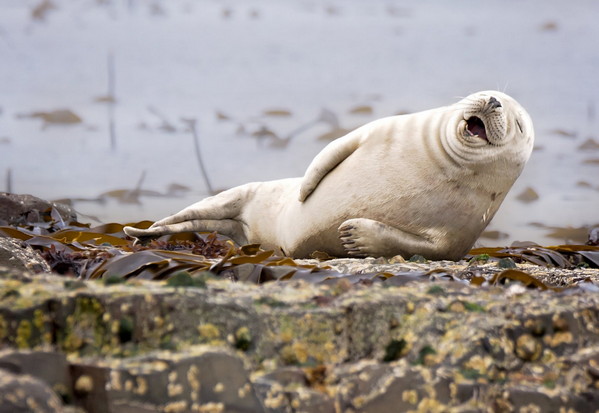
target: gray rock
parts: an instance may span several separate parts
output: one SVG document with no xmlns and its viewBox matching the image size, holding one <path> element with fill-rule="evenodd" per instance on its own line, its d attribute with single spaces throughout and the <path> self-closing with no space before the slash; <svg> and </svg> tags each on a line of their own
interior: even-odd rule
<svg viewBox="0 0 599 413">
<path fill-rule="evenodd" d="M 260 379 L 267 381 L 275 382 L 281 384 L 282 386 L 299 385 L 304 386 L 308 384 L 308 380 L 305 373 L 301 368 L 293 366 L 286 367 L 280 368 L 272 372 L 263 375 Z"/>
<path fill-rule="evenodd" d="M 265 411 L 269 413 L 409 410 L 456 411 L 517 410 L 523 408 L 588 411 L 599 401 L 599 294 L 578 288 L 561 292 L 533 290 L 516 284 L 506 287 L 476 287 L 453 281 L 411 282 L 398 287 L 375 283 L 370 286 L 339 282 L 324 286 L 300 281 L 272 282 L 261 285 L 208 279 L 204 288 L 167 286 L 165 282 L 136 280 L 110 285 L 95 281 L 79 281 L 74 289 L 71 280 L 53 275 L 23 273 L 13 270 L 0 270 L 0 345 L 17 349 L 53 348 L 68 354 L 74 401 L 89 411 L 117 412 L 184 411 L 195 407 L 217 411 Z M 564 274 L 597 278 L 599 269 L 575 269 Z"/>
<path fill-rule="evenodd" d="M 293 409 L 292 412 L 313 413 L 336 413 L 335 401 L 329 396 L 321 391 L 317 391 L 300 387 L 287 393 L 290 401 L 290 405 Z"/>
<path fill-rule="evenodd" d="M 57 352 L 47 351 L 37 351 L 5 349 L 0 352 L 0 368 L 15 374 L 26 374 L 40 379 L 64 400 L 72 400 L 73 396 L 71 388 L 71 378 L 69 372 L 69 366 L 65 354 Z"/>
<path fill-rule="evenodd" d="M 17 239 L 0 237 L 0 266 L 2 266 L 22 271 L 30 271 L 36 273 L 44 272 L 49 273 L 51 270 L 47 262 L 35 251 L 31 247 Z"/>
<path fill-rule="evenodd" d="M 79 403 L 90 413 L 101 412 L 120 412 L 171 411 L 175 412 L 200 411 L 213 407 L 215 411 L 247 413 L 264 411 L 249 380 L 242 360 L 232 352 L 207 346 L 193 346 L 181 352 L 163 352 L 124 359 L 107 359 L 100 363 L 95 360 L 81 360 L 72 364 L 72 370 L 75 394 Z"/>
<path fill-rule="evenodd" d="M 16 375 L 4 370 L 0 369 L 0 413 L 27 413 L 31 412 L 48 413 L 62 413 L 62 404 L 60 400 L 45 383 L 38 379 L 28 375 Z"/>
<path fill-rule="evenodd" d="M 44 222 L 46 218 L 50 218 L 52 207 L 56 210 L 62 219 L 67 223 L 76 220 L 77 216 L 74 210 L 69 206 L 62 204 L 43 200 L 31 195 L 22 195 L 3 192 L 0 192 L 0 225 L 18 226 L 33 223 Z"/>
<path fill-rule="evenodd" d="M 374 391 L 383 385 L 378 383 L 384 378 L 390 377 L 394 369 L 387 363 L 380 364 L 373 360 L 369 360 L 350 364 L 342 365 L 335 368 L 330 376 L 331 381 L 339 391 L 336 392 L 337 400 L 343 411 L 353 408 Z"/>
<path fill-rule="evenodd" d="M 587 245 L 595 246 L 599 246 L 599 227 L 598 227 L 591 229 L 589 232 Z"/>
<path fill-rule="evenodd" d="M 297 368 L 284 368 L 257 378 L 252 382 L 257 394 L 268 413 L 290 413 L 294 412 L 315 413 L 336 413 L 334 399 L 322 391 L 317 391 L 310 388 L 305 375 L 301 369 Z"/>
</svg>

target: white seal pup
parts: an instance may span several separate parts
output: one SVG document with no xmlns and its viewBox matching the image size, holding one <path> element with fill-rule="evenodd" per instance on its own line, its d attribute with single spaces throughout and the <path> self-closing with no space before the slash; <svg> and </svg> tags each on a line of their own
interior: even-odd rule
<svg viewBox="0 0 599 413">
<path fill-rule="evenodd" d="M 298 258 L 309 257 L 312 252 L 321 251 L 340 257 L 387 256 L 401 255 L 407 258 L 419 254 L 430 259 L 460 259 L 466 254 L 492 218 L 530 156 L 534 139 L 533 124 L 527 112 L 512 97 L 497 91 L 485 91 L 473 94 L 452 105 L 413 114 L 388 117 L 371 122 L 330 143 L 313 160 L 303 177 L 242 185 L 196 203 L 171 216 L 158 221 L 147 230 L 125 227 L 125 234 L 140 238 L 190 231 L 216 231 L 231 238 L 239 244 L 258 243 L 268 249 L 279 249 L 286 255 Z"/>
</svg>

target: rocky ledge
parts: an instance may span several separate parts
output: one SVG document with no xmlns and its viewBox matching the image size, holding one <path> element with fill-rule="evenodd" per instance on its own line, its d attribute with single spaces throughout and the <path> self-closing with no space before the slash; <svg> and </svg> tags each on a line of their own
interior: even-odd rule
<svg viewBox="0 0 599 413">
<path fill-rule="evenodd" d="M 407 262 L 402 259 L 330 259 L 295 261 L 249 246 L 235 249 L 215 237 L 176 245 L 192 249 L 185 253 L 170 250 L 166 241 L 154 245 L 152 250 L 134 248 L 122 236 L 120 223 L 83 230 L 70 208 L 31 197 L 0 193 L 0 412 L 112 412 L 116 413 L 177 412 L 487 412 L 599 412 L 599 268 L 597 233 L 590 232 L 589 246 L 540 247 L 532 245 L 506 249 L 485 249 L 474 252 L 471 260 L 458 262 Z"/>
<path fill-rule="evenodd" d="M 86 281 L 7 268 L 0 270 L 0 368 L 4 369 L 0 379 L 0 411 L 59 411 L 67 409 L 91 412 L 333 412 L 437 411 L 497 411 L 590 412 L 599 407 L 599 297 L 593 280 L 599 280 L 598 269 L 559 270 L 521 264 L 520 270 L 543 272 L 547 279 L 583 280 L 579 287 L 558 291 L 527 288 L 516 280 L 507 286 L 480 286 L 439 279 L 413 280 L 399 286 L 372 282 L 373 275 L 358 275 L 383 266 L 385 271 L 403 272 L 433 267 L 472 271 L 467 263 L 385 263 L 368 260 L 330 260 L 331 269 L 354 271 L 356 281 L 342 278 L 319 284 L 299 280 L 270 282 L 260 285 L 218 279 L 204 275 L 181 287 L 171 281 Z M 496 272 L 496 263 L 479 265 L 474 269 L 482 274 Z"/>
</svg>

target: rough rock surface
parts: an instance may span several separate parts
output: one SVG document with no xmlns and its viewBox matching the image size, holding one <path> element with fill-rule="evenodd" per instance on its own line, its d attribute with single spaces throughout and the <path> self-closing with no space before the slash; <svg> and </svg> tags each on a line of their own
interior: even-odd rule
<svg viewBox="0 0 599 413">
<path fill-rule="evenodd" d="M 51 273 L 50 265 L 36 252 L 29 246 L 22 242 L 14 238 L 0 237 L 0 265 L 18 270 L 34 272 L 35 273 L 44 272 Z"/>
<path fill-rule="evenodd" d="M 62 412 L 62 403 L 55 393 L 41 380 L 29 375 L 20 374 L 16 375 L 4 370 L 0 370 L 0 412 L 5 413 L 28 412 L 47 412 L 58 413 Z"/>
<path fill-rule="evenodd" d="M 331 279 L 330 283 L 315 284 L 303 281 L 273 282 L 260 285 L 208 279 L 205 287 L 171 287 L 160 281 L 130 280 L 120 284 L 79 280 L 6 268 L 0 270 L 0 359 L 1 376 L 6 386 L 16 386 L 26 393 L 30 384 L 20 379 L 35 376 L 36 394 L 51 412 L 57 398 L 42 398 L 50 388 L 66 404 L 93 412 L 251 412 L 497 411 L 590 412 L 599 410 L 599 296 L 593 283 L 583 282 L 579 287 L 558 292 L 529 289 L 516 282 L 504 287 L 477 287 L 456 281 L 411 281 L 398 286 L 370 281 L 372 276 L 358 273 L 407 272 L 433 266 L 483 272 L 496 271 L 494 264 L 472 268 L 463 263 L 395 264 L 368 260 L 331 260 L 330 265 L 364 278 L 354 285 L 346 279 Z M 521 269 L 550 279 L 599 280 L 599 269 L 561 270 L 519 265 Z"/>
<path fill-rule="evenodd" d="M 32 223 L 44 222 L 46 217 L 50 217 L 53 209 L 57 212 L 61 219 L 67 222 L 75 221 L 77 217 L 76 214 L 72 208 L 64 204 L 44 200 L 31 195 L 24 195 L 0 192 L 0 225 L 4 226 L 7 225 L 17 226 Z"/>
</svg>

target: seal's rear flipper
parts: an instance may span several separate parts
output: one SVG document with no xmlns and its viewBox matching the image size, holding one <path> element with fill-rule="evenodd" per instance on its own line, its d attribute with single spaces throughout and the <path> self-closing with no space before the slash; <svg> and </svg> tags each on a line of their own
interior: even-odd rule
<svg viewBox="0 0 599 413">
<path fill-rule="evenodd" d="M 185 232 L 216 232 L 229 237 L 242 246 L 248 242 L 240 217 L 242 209 L 260 185 L 259 183 L 251 183 L 242 186 L 233 188 L 195 203 L 172 215 L 155 222 L 152 226 L 146 229 L 127 227 L 123 229 L 126 234 L 139 239 L 146 238 L 156 238 L 161 236 Z"/>
<path fill-rule="evenodd" d="M 124 226 L 123 230 L 125 234 L 131 237 L 136 238 L 141 242 L 143 242 L 143 240 L 147 240 L 152 238 L 156 238 L 162 235 L 150 235 L 153 233 L 148 229 L 142 229 L 129 226 Z"/>
<path fill-rule="evenodd" d="M 127 226 L 123 227 L 123 232 L 130 237 L 135 238 L 134 245 L 147 245 L 151 241 L 163 235 L 167 235 L 164 233 L 157 233 L 156 228 L 152 229 L 153 228 L 143 229 Z"/>
<path fill-rule="evenodd" d="M 164 235 L 168 235 L 185 232 L 217 232 L 230 238 L 240 245 L 244 245 L 248 243 L 247 238 L 239 221 L 233 219 L 211 220 L 198 220 L 200 219 L 181 222 L 174 224 L 159 225 L 155 224 L 151 227 L 147 229 L 140 229 L 132 227 L 124 227 L 123 231 L 128 235 L 139 239 L 140 241 L 159 237 Z"/>
<path fill-rule="evenodd" d="M 356 218 L 344 221 L 338 229 L 340 240 L 348 256 L 353 257 L 365 257 L 369 256 L 376 257 L 391 257 L 399 254 L 406 259 L 416 254 L 422 255 L 429 259 L 449 259 L 458 260 L 462 258 L 467 251 L 454 251 L 442 242 L 434 242 L 422 236 L 410 233 L 378 221 L 364 218 Z"/>
</svg>

